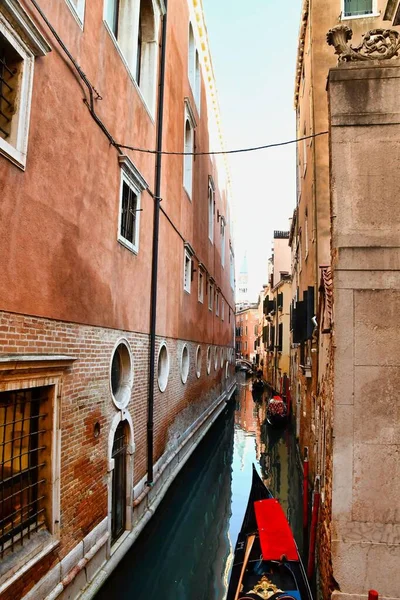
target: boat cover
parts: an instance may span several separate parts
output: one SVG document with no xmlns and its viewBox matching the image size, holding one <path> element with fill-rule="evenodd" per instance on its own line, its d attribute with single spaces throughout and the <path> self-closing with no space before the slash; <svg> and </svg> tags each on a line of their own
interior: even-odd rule
<svg viewBox="0 0 400 600">
<path fill-rule="evenodd" d="M 263 560 L 281 560 L 284 554 L 287 560 L 295 561 L 299 560 L 297 549 L 290 526 L 282 509 L 279 503 L 276 499 L 266 499 L 254 502 L 254 506 L 260 542 L 263 558 Z"/>
</svg>

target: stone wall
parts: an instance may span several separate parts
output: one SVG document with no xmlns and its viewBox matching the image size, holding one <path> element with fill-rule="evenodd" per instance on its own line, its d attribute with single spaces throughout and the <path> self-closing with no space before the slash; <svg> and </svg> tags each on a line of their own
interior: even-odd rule
<svg viewBox="0 0 400 600">
<path fill-rule="evenodd" d="M 400 60 L 344 64 L 330 71 L 328 87 L 330 104 L 332 232 L 334 279 L 334 321 L 335 351 L 333 435 L 332 540 L 333 574 L 339 586 L 334 598 L 365 598 L 370 588 L 378 590 L 382 598 L 400 598 L 400 528 L 399 505 L 400 491 L 399 430 L 400 338 L 400 238 L 399 204 L 400 172 L 398 168 L 400 111 L 398 101 L 400 90 Z"/>
</svg>

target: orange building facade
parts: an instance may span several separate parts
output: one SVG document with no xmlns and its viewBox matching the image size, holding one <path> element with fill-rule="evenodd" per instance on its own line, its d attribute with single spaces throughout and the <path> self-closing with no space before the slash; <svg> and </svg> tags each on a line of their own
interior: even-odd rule
<svg viewBox="0 0 400 600">
<path fill-rule="evenodd" d="M 70 0 L 50 1 L 6 0 L 0 4 L 0 199 L 2 212 L 0 254 L 0 443 L 2 455 L 0 546 L 0 599 L 76 598 L 85 590 L 89 598 L 138 536 L 203 431 L 213 422 L 234 390 L 234 254 L 230 228 L 229 175 L 225 161 L 193 154 L 222 149 L 218 104 L 201 3 L 184 0 L 164 4 L 163 0 L 100 1 Z"/>
</svg>

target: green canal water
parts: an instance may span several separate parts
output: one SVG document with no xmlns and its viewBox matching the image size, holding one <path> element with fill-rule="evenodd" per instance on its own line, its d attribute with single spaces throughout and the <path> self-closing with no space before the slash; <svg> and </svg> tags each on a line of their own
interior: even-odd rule
<svg viewBox="0 0 400 600">
<path fill-rule="evenodd" d="M 272 492 L 280 501 L 290 521 L 298 546 L 302 548 L 301 478 L 297 460 L 295 439 L 291 425 L 282 430 L 272 430 L 265 422 L 265 398 L 260 402 L 254 402 L 251 392 L 251 381 L 238 374 L 238 388 L 234 405 L 228 406 L 181 471 L 155 514 L 134 545 L 96 596 L 97 600 L 223 600 L 226 593 L 234 548 L 246 507 L 250 488 L 253 462 Z"/>
</svg>

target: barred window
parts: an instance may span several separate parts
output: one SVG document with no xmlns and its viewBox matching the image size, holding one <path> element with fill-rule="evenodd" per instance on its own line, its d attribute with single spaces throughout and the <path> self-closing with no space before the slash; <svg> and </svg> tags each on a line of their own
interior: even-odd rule
<svg viewBox="0 0 400 600">
<path fill-rule="evenodd" d="M 129 186 L 126 181 L 123 181 L 122 197 L 121 220 L 121 228 L 120 233 L 122 237 L 134 246 L 136 246 L 136 225 L 137 203 L 138 198 L 134 191 Z"/>
<path fill-rule="evenodd" d="M 29 389 L 9 392 L 0 392 L 0 526 L 0 559 L 7 550 L 12 552 L 19 547 L 35 533 L 46 526 L 46 517 L 45 504 L 47 463 L 45 458 L 49 439 L 46 388 Z"/>
</svg>

